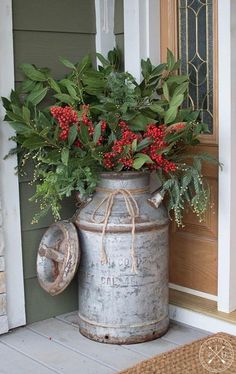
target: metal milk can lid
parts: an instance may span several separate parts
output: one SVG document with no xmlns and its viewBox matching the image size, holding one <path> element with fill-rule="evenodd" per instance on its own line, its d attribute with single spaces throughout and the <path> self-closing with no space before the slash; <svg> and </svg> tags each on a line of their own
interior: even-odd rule
<svg viewBox="0 0 236 374">
<path fill-rule="evenodd" d="M 80 260 L 80 250 L 77 230 L 74 224 L 68 221 L 64 220 L 52 224 L 47 230 L 43 236 L 40 243 L 37 256 L 37 275 L 39 283 L 44 290 L 54 296 L 60 294 L 69 285 L 75 274 Z"/>
</svg>

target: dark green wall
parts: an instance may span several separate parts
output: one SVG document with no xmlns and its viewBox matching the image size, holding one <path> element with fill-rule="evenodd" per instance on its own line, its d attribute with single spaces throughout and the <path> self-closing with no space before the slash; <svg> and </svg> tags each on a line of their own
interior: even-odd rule
<svg viewBox="0 0 236 374">
<path fill-rule="evenodd" d="M 13 0 L 14 55 L 15 59 L 15 76 L 16 82 L 21 81 L 22 77 L 18 67 L 22 62 L 33 63 L 40 67 L 47 66 L 53 70 L 55 78 L 60 78 L 67 70 L 58 61 L 58 56 L 63 56 L 74 62 L 79 61 L 86 53 L 95 53 L 95 36 L 96 32 L 94 0 Z M 52 297 L 45 292 L 39 287 L 36 276 L 36 254 L 39 242 L 48 225 L 53 222 L 53 218 L 48 216 L 35 225 L 30 224 L 37 207 L 28 201 L 34 190 L 29 184 L 30 176 L 33 169 L 29 168 L 29 174 L 20 178 L 20 193 L 23 251 L 26 306 L 27 324 L 32 322 L 77 309 L 77 283 L 75 279 L 67 289 L 60 295 Z M 72 199 L 64 202 L 62 218 L 70 218 L 74 212 L 74 203 Z"/>
<path fill-rule="evenodd" d="M 116 40 L 116 44 L 118 47 L 122 52 L 122 57 L 124 61 L 124 26 L 123 7 L 123 0 L 115 0 L 115 11 L 114 28 L 114 32 Z"/>
</svg>

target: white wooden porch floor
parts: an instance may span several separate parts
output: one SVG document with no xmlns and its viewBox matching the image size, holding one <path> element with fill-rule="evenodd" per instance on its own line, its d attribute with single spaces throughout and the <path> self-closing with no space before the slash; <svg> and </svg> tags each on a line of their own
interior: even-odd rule
<svg viewBox="0 0 236 374">
<path fill-rule="evenodd" d="M 137 363 L 148 358 L 205 336 L 209 335 L 207 332 L 176 324 L 172 324 L 167 334 L 160 339 L 150 342 L 131 345 L 123 345 L 121 346 L 98 343 L 90 340 L 82 336 L 79 332 L 77 322 L 76 313 L 72 313 L 32 324 L 22 328 L 19 328 L 0 337 L 0 374 L 50 374 L 54 373 L 67 374 L 99 374 L 116 373 Z"/>
</svg>

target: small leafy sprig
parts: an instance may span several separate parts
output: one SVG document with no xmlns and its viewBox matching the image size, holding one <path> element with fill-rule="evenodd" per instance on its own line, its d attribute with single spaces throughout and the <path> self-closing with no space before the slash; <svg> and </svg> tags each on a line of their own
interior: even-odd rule
<svg viewBox="0 0 236 374">
<path fill-rule="evenodd" d="M 29 160 L 34 163 L 34 174 L 32 183 L 36 183 L 36 193 L 31 199 L 40 203 L 40 211 L 34 218 L 35 222 L 51 210 L 55 218 L 59 220 L 62 200 L 77 190 L 81 196 L 92 194 L 96 186 L 101 171 L 148 170 L 155 172 L 161 182 L 160 194 L 165 195 L 168 211 L 173 213 L 178 226 L 182 224 L 184 211 L 187 205 L 203 220 L 209 201 L 209 189 L 201 171 L 203 161 L 217 162 L 207 154 L 192 153 L 188 150 L 199 143 L 199 135 L 208 131 L 206 124 L 201 123 L 199 113 L 184 105 L 188 92 L 188 76 L 176 74 L 181 62 L 175 60 L 173 54 L 168 50 L 166 62 L 154 67 L 149 59 L 141 61 L 143 79 L 139 84 L 131 74 L 119 70 L 120 52 L 115 49 L 108 53 L 107 58 L 97 54 L 101 64 L 98 69 L 94 68 L 90 56 L 85 56 L 80 63 L 75 64 L 61 57 L 61 61 L 70 72 L 60 80 L 55 80 L 47 68 L 39 68 L 30 64 L 23 64 L 21 68 L 26 78 L 8 98 L 2 98 L 6 113 L 5 119 L 16 132 L 14 139 L 18 146 L 9 153 L 19 153 L 19 169 L 24 169 L 25 163 Z"/>
</svg>

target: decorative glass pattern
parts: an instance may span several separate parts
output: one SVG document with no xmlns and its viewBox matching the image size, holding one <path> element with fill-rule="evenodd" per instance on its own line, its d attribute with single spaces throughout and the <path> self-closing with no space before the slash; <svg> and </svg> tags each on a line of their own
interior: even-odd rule
<svg viewBox="0 0 236 374">
<path fill-rule="evenodd" d="M 210 132 L 213 133 L 213 7 L 212 0 L 178 0 L 179 48 L 179 56 L 182 60 L 181 69 L 181 73 L 190 75 L 190 84 L 188 97 L 184 105 L 192 105 L 195 110 L 200 110 L 202 121 L 208 124 Z"/>
</svg>

